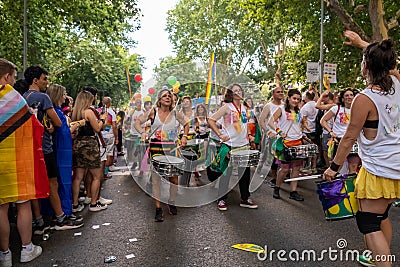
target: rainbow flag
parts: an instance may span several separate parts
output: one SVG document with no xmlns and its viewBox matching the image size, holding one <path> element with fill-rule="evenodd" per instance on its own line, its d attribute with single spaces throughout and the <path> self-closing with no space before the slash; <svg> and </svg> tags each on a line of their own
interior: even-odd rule
<svg viewBox="0 0 400 267">
<path fill-rule="evenodd" d="M 216 57 L 214 51 L 211 56 L 210 61 L 208 75 L 206 89 L 205 104 L 208 105 L 212 94 L 212 92 L 215 86 L 216 74 Z"/>
<path fill-rule="evenodd" d="M 50 188 L 42 149 L 42 140 L 44 129 L 42 124 L 38 121 L 36 117 L 30 113 L 26 102 L 22 96 L 9 85 L 2 85 L 0 88 L 0 205 L 5 203 L 19 201 L 48 197 Z"/>
</svg>

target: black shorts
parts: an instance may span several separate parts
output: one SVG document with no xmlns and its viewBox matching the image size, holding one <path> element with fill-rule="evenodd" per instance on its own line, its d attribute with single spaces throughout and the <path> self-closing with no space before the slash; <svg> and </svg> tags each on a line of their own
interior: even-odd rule
<svg viewBox="0 0 400 267">
<path fill-rule="evenodd" d="M 314 132 L 312 133 L 306 133 L 306 136 L 315 144 L 319 146 L 321 144 L 321 140 L 320 135 Z"/>
<path fill-rule="evenodd" d="M 47 174 L 49 179 L 53 178 L 57 178 L 59 175 L 57 164 L 56 157 L 54 152 L 52 152 L 48 154 L 44 154 L 44 159 L 46 166 Z"/>
</svg>

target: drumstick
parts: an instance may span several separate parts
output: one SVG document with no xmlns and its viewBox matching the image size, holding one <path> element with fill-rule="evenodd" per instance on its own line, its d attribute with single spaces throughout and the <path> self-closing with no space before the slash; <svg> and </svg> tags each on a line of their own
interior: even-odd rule
<svg viewBox="0 0 400 267">
<path fill-rule="evenodd" d="M 284 182 L 298 181 L 305 180 L 315 179 L 322 178 L 322 175 L 320 174 L 316 175 L 313 175 L 300 177 L 292 178 L 284 180 Z"/>
</svg>

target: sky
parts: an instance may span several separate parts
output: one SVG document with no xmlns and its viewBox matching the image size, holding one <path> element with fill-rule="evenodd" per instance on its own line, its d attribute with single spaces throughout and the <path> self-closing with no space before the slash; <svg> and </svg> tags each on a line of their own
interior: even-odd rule
<svg viewBox="0 0 400 267">
<path fill-rule="evenodd" d="M 133 33 L 133 38 L 138 43 L 135 48 L 131 49 L 130 52 L 139 54 L 145 58 L 144 67 L 147 69 L 144 69 L 142 75 L 144 84 L 151 79 L 154 67 L 159 64 L 160 58 L 168 56 L 172 56 L 176 55 L 172 51 L 172 46 L 168 39 L 168 34 L 165 30 L 166 26 L 167 11 L 174 8 L 179 1 L 180 0 L 139 0 L 138 5 L 141 10 L 143 16 L 140 19 L 141 28 L 137 31 Z"/>
</svg>

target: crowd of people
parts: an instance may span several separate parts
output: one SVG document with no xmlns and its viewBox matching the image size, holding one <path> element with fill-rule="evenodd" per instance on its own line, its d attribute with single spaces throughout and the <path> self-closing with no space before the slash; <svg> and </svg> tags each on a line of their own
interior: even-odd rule
<svg viewBox="0 0 400 267">
<path fill-rule="evenodd" d="M 355 193 L 359 201 L 359 211 L 355 214 L 360 232 L 364 234 L 367 246 L 376 255 L 390 255 L 391 225 L 387 214 L 393 201 L 400 196 L 399 172 L 396 163 L 400 162 L 400 134 L 398 130 L 400 122 L 400 75 L 396 68 L 396 55 L 393 42 L 389 40 L 371 44 L 362 41 L 357 34 L 348 31 L 344 34 L 351 40 L 348 44 L 364 48 L 362 72 L 367 81 L 367 87 L 361 91 L 348 88 L 333 93 L 328 79 L 326 91 L 319 94 L 315 83 L 302 90 L 285 88 L 281 83 L 272 90 L 270 99 L 257 110 L 251 98 L 245 98 L 245 89 L 238 83 L 231 84 L 226 88 L 222 104 L 212 112 L 202 103 L 194 105 L 190 96 L 179 97 L 167 88 L 159 90 L 154 106 L 150 100 L 136 99 L 125 112 L 121 111 L 116 115 L 110 97 L 104 97 L 97 107 L 97 88 L 84 86 L 75 99 L 67 96 L 65 87 L 55 84 L 48 86 L 47 71 L 39 66 L 31 66 L 24 71 L 24 82 L 14 83 L 17 70 L 14 64 L 4 59 L 0 59 L 0 94 L 15 98 L 12 103 L 18 103 L 19 109 L 10 109 L 11 104 L 0 98 L 0 110 L 8 111 L 0 116 L 0 149 L 8 146 L 6 140 L 20 127 L 12 116 L 24 113 L 33 123 L 38 122 L 39 127 L 31 127 L 33 133 L 44 137 L 39 140 L 42 149 L 32 151 L 35 158 L 44 162 L 45 171 L 39 175 L 47 177 L 39 189 L 34 173 L 29 186 L 41 195 L 9 190 L 13 177 L 0 185 L 0 266 L 11 266 L 11 252 L 9 248 L 9 231 L 8 213 L 9 203 L 15 202 L 18 208 L 18 228 L 22 241 L 21 262 L 28 262 L 40 255 L 43 249 L 31 243 L 32 234 L 42 234 L 51 227 L 57 230 L 75 229 L 84 225 L 84 218 L 78 214 L 87 205 L 90 212 L 104 211 L 113 201 L 100 196 L 101 182 L 111 177 L 116 155 L 124 155 L 134 171 L 140 171 L 140 176 L 150 170 L 151 191 L 155 202 L 155 222 L 164 222 L 160 193 L 161 181 L 167 179 L 170 185 L 167 207 L 169 215 L 178 215 L 178 210 L 175 203 L 181 172 L 160 173 L 154 166 L 148 169 L 148 163 L 164 155 L 173 164 L 172 159 L 186 157 L 179 152 L 190 146 L 195 161 L 203 157 L 206 164 L 189 169 L 197 186 L 200 177 L 207 177 L 211 183 L 219 177 L 217 208 L 221 211 L 227 211 L 228 186 L 232 175 L 232 157 L 238 151 L 259 151 L 259 165 L 252 170 L 252 165 L 239 165 L 238 180 L 240 192 L 240 207 L 254 209 L 259 207 L 250 197 L 251 172 L 261 172 L 265 162 L 272 158 L 268 184 L 273 188 L 272 198 L 282 199 L 280 189 L 287 177 L 291 178 L 289 198 L 295 201 L 304 201 L 304 197 L 298 190 L 298 182 L 295 178 L 324 172 L 323 177 L 329 181 L 333 180 L 346 160 L 348 175 L 357 175 Z M 306 158 L 288 154 L 288 148 L 306 148 L 308 144 L 318 148 Z M 389 266 L 391 262 L 376 262 L 377 266 Z M 124 152 L 122 148 L 122 141 L 128 149 Z M 13 89 L 15 83 L 18 92 Z"/>
</svg>

